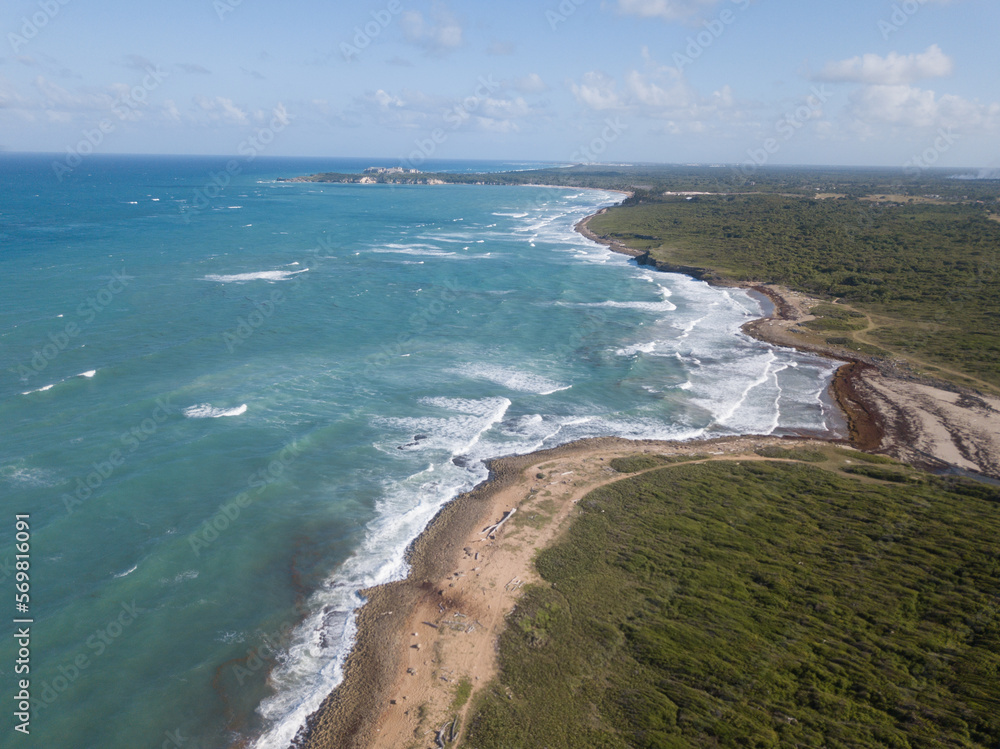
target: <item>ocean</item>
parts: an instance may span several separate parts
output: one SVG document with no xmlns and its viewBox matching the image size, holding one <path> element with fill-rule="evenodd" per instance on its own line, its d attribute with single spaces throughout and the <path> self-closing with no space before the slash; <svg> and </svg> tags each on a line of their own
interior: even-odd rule
<svg viewBox="0 0 1000 749">
<path fill-rule="evenodd" d="M 613 192 L 538 187 L 349 185 L 276 182 L 278 177 L 390 164 L 367 159 L 257 159 L 227 170 L 227 158 L 89 156 L 59 181 L 47 156 L 0 154 L 0 491 L 5 512 L 0 542 L 7 620 L 30 616 L 31 735 L 18 745 L 52 748 L 225 747 L 241 740 L 258 749 L 283 749 L 340 678 L 362 588 L 405 575 L 405 549 L 445 502 L 487 478 L 484 460 L 595 436 L 682 439 L 749 433 L 813 433 L 841 427 L 826 392 L 834 367 L 830 362 L 749 339 L 738 328 L 762 313 L 761 302 L 742 290 L 715 288 L 687 277 L 651 271 L 578 235 L 574 223 L 623 197 Z M 30 516 L 30 611 L 14 612 L 15 513 Z M 5 633 L 0 650 L 3 690 L 14 690 L 19 645 Z M 424 168 L 469 171 L 533 168 L 533 164 L 446 162 Z"/>
</svg>

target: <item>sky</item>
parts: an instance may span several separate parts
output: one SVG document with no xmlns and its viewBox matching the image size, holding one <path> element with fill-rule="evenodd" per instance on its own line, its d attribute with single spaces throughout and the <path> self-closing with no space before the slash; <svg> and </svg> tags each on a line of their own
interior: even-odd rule
<svg viewBox="0 0 1000 749">
<path fill-rule="evenodd" d="M 293 0 L 174 0 L 163 2 L 124 0 L 6 0 L 0 18 L 0 150 L 71 153 L 121 153 L 365 157 L 416 168 L 429 158 L 622 163 L 726 163 L 976 167 L 1000 168 L 1000 2 L 993 0 L 506 0 L 491 3 L 453 0 Z"/>
</svg>

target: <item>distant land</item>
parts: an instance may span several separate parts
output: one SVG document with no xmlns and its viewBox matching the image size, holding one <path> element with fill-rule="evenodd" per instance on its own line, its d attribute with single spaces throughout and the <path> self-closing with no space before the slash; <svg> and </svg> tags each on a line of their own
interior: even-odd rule
<svg viewBox="0 0 1000 749">
<path fill-rule="evenodd" d="M 894 746 L 990 746 L 995 739 L 1000 598 L 991 543 L 1000 522 L 1000 174 L 988 171 L 696 166 L 589 166 L 498 173 L 426 173 L 376 167 L 359 174 L 323 173 L 284 181 L 405 185 L 533 185 L 622 191 L 627 197 L 579 223 L 578 231 L 647 267 L 764 293 L 774 304 L 773 315 L 743 325 L 745 334 L 843 361 L 831 388 L 849 423 L 851 451 L 833 441 L 748 436 L 691 443 L 595 439 L 491 463 L 491 480 L 447 506 L 411 549 L 409 579 L 370 591 L 360 615 L 358 644 L 347 663 L 345 680 L 310 721 L 305 748 L 437 746 L 505 747 Z"/>
</svg>

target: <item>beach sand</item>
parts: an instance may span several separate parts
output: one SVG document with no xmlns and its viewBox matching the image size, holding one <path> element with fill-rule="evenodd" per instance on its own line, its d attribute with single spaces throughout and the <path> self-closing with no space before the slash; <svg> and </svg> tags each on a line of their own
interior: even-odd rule
<svg viewBox="0 0 1000 749">
<path fill-rule="evenodd" d="M 460 681 L 466 680 L 474 693 L 486 685 L 496 671 L 497 640 L 525 584 L 539 581 L 532 562 L 537 552 L 557 539 L 569 527 L 577 501 L 595 488 L 624 477 L 608 465 L 613 458 L 645 453 L 708 459 L 762 460 L 754 451 L 760 447 L 826 444 L 822 441 L 772 437 L 737 437 L 697 442 L 630 441 L 611 437 L 586 440 L 526 455 L 491 461 L 491 480 L 447 505 L 414 545 L 411 554 L 412 571 L 408 579 L 366 591 L 369 600 L 359 614 L 359 641 L 347 663 L 345 680 L 314 717 L 304 746 L 312 749 L 434 747 L 437 732 L 456 718 L 463 726 L 471 699 L 460 707 L 453 705 Z M 499 521 L 512 510 L 517 510 L 492 538 L 483 530 Z"/>
<path fill-rule="evenodd" d="M 469 685 L 473 695 L 495 675 L 498 637 L 525 584 L 539 580 L 532 563 L 537 551 L 549 545 L 568 527 L 577 501 L 593 489 L 623 477 L 608 466 L 613 458 L 642 452 L 713 459 L 759 460 L 754 451 L 763 446 L 815 444 L 816 440 L 743 436 L 709 441 L 689 442 L 630 441 L 614 438 L 586 440 L 535 453 L 491 461 L 491 479 L 448 504 L 410 548 L 411 572 L 407 579 L 363 592 L 368 601 L 358 614 L 358 639 L 345 667 L 345 679 L 310 720 L 300 746 L 310 749 L 435 747 L 438 730 L 455 720 L 464 725 L 471 699 L 460 706 L 454 702 L 461 682 Z M 853 447 L 884 453 L 921 467 L 942 470 L 954 465 L 1000 478 L 1000 399 L 909 376 L 881 362 L 864 357 L 850 357 L 837 372 L 831 389 L 848 422 Z M 777 345 L 796 346 L 830 357 L 830 350 L 800 345 L 790 329 L 810 317 L 809 308 L 819 301 L 774 285 L 739 285 L 766 295 L 776 306 L 771 317 L 746 324 L 744 332 Z M 641 260 L 643 253 L 593 235 L 584 221 L 577 227 L 581 234 Z M 702 269 L 656 266 L 660 269 L 687 273 L 699 278 L 711 276 Z M 500 521 L 510 510 L 517 510 L 492 538 L 482 530 Z"/>
<path fill-rule="evenodd" d="M 942 471 L 954 467 L 979 473 L 995 479 L 1000 478 L 1000 398 L 956 385 L 916 375 L 901 362 L 883 358 L 848 353 L 835 347 L 820 345 L 795 332 L 800 323 L 815 319 L 810 310 L 822 300 L 774 284 L 736 283 L 717 278 L 705 269 L 671 265 L 650 260 L 647 252 L 629 248 L 616 241 L 597 235 L 588 228 L 589 216 L 575 227 L 581 234 L 618 252 L 632 256 L 658 270 L 686 273 L 716 284 L 748 289 L 766 295 L 775 305 L 773 315 L 746 323 L 741 330 L 749 335 L 772 344 L 799 349 L 844 362 L 835 378 L 833 391 L 848 421 L 852 443 L 859 449 L 882 453 L 925 470 Z"/>
</svg>

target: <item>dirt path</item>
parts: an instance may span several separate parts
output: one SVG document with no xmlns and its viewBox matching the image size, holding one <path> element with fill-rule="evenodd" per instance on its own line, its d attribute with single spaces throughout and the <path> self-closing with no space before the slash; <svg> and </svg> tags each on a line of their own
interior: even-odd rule
<svg viewBox="0 0 1000 749">
<path fill-rule="evenodd" d="M 495 676 L 497 643 L 508 615 L 519 599 L 524 585 L 539 581 L 533 562 L 538 550 L 550 545 L 568 528 L 577 502 L 594 489 L 625 477 L 608 466 L 612 459 L 641 452 L 692 457 L 675 465 L 712 460 L 766 460 L 752 451 L 762 446 L 826 446 L 825 442 L 759 437 L 734 439 L 704 444 L 650 443 L 611 451 L 583 445 L 555 457 L 544 455 L 523 469 L 518 480 L 494 495 L 482 514 L 482 528 L 497 522 L 513 509 L 517 510 L 491 539 L 479 528 L 465 537 L 461 553 L 447 577 L 423 587 L 423 593 L 406 622 L 405 640 L 398 655 L 397 676 L 383 704 L 369 745 L 372 749 L 435 748 L 438 732 L 457 720 L 456 737 L 465 725 L 472 696 Z"/>
</svg>

